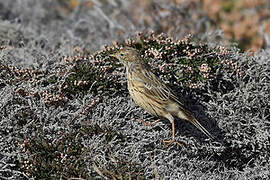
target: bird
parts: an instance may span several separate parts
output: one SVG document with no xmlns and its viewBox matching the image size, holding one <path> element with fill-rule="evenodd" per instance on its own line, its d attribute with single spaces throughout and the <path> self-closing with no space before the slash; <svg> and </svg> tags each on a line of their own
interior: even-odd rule
<svg viewBox="0 0 270 180">
<path fill-rule="evenodd" d="M 149 66 L 144 60 L 137 49 L 130 47 L 124 47 L 109 55 L 119 60 L 125 67 L 129 94 L 135 102 L 138 105 L 145 110 L 150 114 L 154 116 L 162 118 L 148 125 L 152 126 L 161 120 L 165 118 L 169 120 L 172 126 L 172 138 L 169 140 L 162 140 L 165 144 L 169 145 L 173 143 L 176 143 L 182 146 L 182 144 L 175 140 L 175 117 L 185 120 L 191 123 L 200 130 L 208 137 L 213 140 L 213 137 L 198 121 L 192 114 L 190 111 L 185 108 L 182 102 L 178 99 L 170 88 L 160 79 L 151 71 Z"/>
</svg>

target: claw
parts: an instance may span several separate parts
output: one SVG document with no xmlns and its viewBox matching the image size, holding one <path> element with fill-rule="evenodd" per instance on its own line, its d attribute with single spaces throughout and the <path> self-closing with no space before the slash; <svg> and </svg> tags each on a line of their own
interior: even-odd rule
<svg viewBox="0 0 270 180">
<path fill-rule="evenodd" d="M 181 147 L 184 145 L 174 139 L 171 140 L 163 140 L 163 143 L 167 146 L 171 145 L 172 143 L 176 143 L 177 144 Z"/>
</svg>

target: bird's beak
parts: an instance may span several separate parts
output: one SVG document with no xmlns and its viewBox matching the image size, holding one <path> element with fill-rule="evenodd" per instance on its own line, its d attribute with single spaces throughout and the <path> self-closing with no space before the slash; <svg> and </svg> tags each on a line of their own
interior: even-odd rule
<svg viewBox="0 0 270 180">
<path fill-rule="evenodd" d="M 118 60 L 117 55 L 113 54 L 108 56 L 112 57 L 117 58 Z"/>
</svg>

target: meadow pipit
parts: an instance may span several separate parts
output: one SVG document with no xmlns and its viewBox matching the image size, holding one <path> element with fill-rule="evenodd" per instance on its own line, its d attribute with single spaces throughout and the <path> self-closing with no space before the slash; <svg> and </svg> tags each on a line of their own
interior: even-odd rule
<svg viewBox="0 0 270 180">
<path fill-rule="evenodd" d="M 131 96 L 135 102 L 137 104 L 144 109 L 149 113 L 155 116 L 168 118 L 172 125 L 172 139 L 164 142 L 170 144 L 175 142 L 175 127 L 174 122 L 175 116 L 181 119 L 189 121 L 199 129 L 206 135 L 210 138 L 213 138 L 211 134 L 197 121 L 193 115 L 189 112 L 172 92 L 173 91 L 155 75 L 144 62 L 139 53 L 136 49 L 127 47 L 120 50 L 111 56 L 112 56 L 118 59 L 125 65 L 126 69 L 127 79 L 128 85 L 128 89 Z M 158 119 L 155 123 L 159 121 Z"/>
</svg>

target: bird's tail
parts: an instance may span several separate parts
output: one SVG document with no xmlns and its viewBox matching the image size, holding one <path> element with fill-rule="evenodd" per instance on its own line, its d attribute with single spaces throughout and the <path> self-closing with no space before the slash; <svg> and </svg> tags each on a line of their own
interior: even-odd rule
<svg viewBox="0 0 270 180">
<path fill-rule="evenodd" d="M 179 111 L 178 112 L 177 116 L 181 119 L 182 119 L 186 120 L 190 122 L 200 130 L 207 136 L 212 139 L 214 139 L 212 135 L 202 126 L 192 114 L 188 111 L 184 109 L 182 109 Z"/>
</svg>

